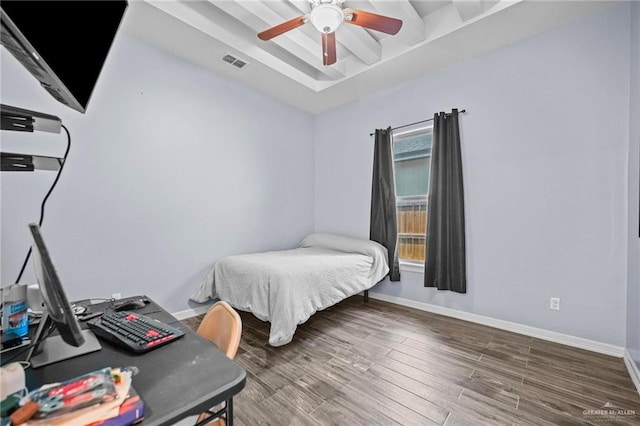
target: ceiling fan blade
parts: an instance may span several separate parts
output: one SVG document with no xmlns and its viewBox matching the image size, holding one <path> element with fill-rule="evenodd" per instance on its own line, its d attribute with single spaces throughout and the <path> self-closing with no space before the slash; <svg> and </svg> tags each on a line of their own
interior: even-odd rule
<svg viewBox="0 0 640 426">
<path fill-rule="evenodd" d="M 393 35 L 397 34 L 401 28 L 403 23 L 402 20 L 372 13 L 348 8 L 344 8 L 345 18 L 344 22 L 375 30 Z M 351 15 L 351 19 L 347 18 Z"/>
<path fill-rule="evenodd" d="M 336 50 L 336 45 L 335 32 L 330 33 L 323 33 L 322 36 L 323 60 L 323 65 L 327 66 L 336 63 L 337 59 Z"/>
<path fill-rule="evenodd" d="M 300 16 L 272 27 L 264 31 L 259 33 L 258 36 L 261 40 L 266 41 L 271 39 L 286 32 L 296 28 L 306 23 L 306 16 Z"/>
</svg>

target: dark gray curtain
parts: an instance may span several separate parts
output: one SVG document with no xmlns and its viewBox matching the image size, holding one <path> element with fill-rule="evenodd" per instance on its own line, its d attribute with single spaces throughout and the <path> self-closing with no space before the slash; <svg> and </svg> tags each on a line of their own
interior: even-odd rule
<svg viewBox="0 0 640 426">
<path fill-rule="evenodd" d="M 462 163 L 457 109 L 453 109 L 451 114 L 440 113 L 434 115 L 433 140 L 428 202 L 426 248 L 424 287 L 436 287 L 440 290 L 449 290 L 466 294 L 465 226 Z"/>
<path fill-rule="evenodd" d="M 391 138 L 391 127 L 387 129 L 376 129 L 375 134 L 375 139 L 373 173 L 370 222 L 370 239 L 383 245 L 388 250 L 389 276 L 391 281 L 400 281 L 399 262 L 396 248 L 397 240 L 397 228 L 396 205 Z"/>
</svg>

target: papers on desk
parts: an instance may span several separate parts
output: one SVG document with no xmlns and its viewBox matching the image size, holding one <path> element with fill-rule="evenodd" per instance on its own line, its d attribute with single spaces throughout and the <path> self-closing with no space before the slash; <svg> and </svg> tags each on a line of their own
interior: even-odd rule
<svg viewBox="0 0 640 426">
<path fill-rule="evenodd" d="M 87 425 L 96 426 L 120 426 L 131 425 L 142 421 L 144 414 L 144 404 L 132 386 L 132 369 L 118 369 L 106 368 L 101 370 L 84 375 L 60 384 L 45 386 L 27 395 L 23 401 L 33 401 L 39 404 L 39 411 L 24 425 L 29 426 Z"/>
</svg>

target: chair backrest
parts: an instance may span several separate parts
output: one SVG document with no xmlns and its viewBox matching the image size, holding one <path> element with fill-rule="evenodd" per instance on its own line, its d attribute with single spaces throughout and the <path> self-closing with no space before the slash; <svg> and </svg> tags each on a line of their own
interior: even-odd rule
<svg viewBox="0 0 640 426">
<path fill-rule="evenodd" d="M 219 301 L 212 306 L 206 314 L 197 330 L 199 335 L 213 343 L 231 359 L 235 357 L 240 342 L 242 330 L 242 322 L 238 313 L 227 303 L 223 301 Z"/>
</svg>

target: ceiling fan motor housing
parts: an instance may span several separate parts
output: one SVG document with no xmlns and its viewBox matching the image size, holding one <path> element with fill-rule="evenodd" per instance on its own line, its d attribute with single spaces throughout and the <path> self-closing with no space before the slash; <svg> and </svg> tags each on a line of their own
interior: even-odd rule
<svg viewBox="0 0 640 426">
<path fill-rule="evenodd" d="M 331 3 L 321 3 L 311 11 L 309 19 L 318 31 L 325 33 L 333 33 L 340 25 L 344 19 L 344 13 L 342 8 Z"/>
</svg>

